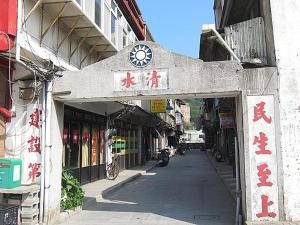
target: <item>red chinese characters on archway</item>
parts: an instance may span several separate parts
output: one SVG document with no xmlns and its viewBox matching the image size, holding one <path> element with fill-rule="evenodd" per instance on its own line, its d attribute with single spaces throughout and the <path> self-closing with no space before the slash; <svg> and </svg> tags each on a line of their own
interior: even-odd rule
<svg viewBox="0 0 300 225">
<path fill-rule="evenodd" d="M 161 77 L 158 73 L 158 72 L 154 70 L 151 74 L 150 71 L 147 75 L 146 79 L 147 81 L 147 86 L 150 88 L 155 88 L 155 89 L 159 87 L 159 80 Z"/>
<path fill-rule="evenodd" d="M 268 155 L 268 156 L 272 155 L 272 149 L 268 149 L 268 140 L 269 142 L 268 134 L 263 130 L 259 131 L 253 138 L 253 144 L 256 148 L 255 154 L 259 157 L 262 155 Z M 267 162 L 256 166 L 257 170 L 258 179 L 257 188 L 268 187 L 272 187 L 273 183 L 270 180 L 270 176 L 273 174 Z M 272 117 L 268 115 L 265 109 L 266 104 L 264 101 L 260 101 L 254 106 L 253 111 L 253 122 L 256 123 L 260 121 L 267 126 L 272 124 Z M 261 203 L 261 211 L 255 215 L 259 218 L 275 218 L 277 214 L 269 209 L 275 203 L 265 194 L 260 195 Z"/>
<path fill-rule="evenodd" d="M 41 164 L 35 159 L 40 158 L 32 154 L 36 154 L 40 155 L 41 153 L 41 145 L 40 130 L 42 126 L 42 110 L 35 106 L 33 109 L 27 112 L 31 113 L 28 118 L 28 122 L 29 130 L 30 134 L 27 140 L 27 152 L 29 160 L 29 163 L 27 167 L 28 169 L 28 180 L 34 183 L 38 180 L 35 180 L 41 175 L 40 168 Z"/>
<path fill-rule="evenodd" d="M 114 79 L 115 91 L 122 91 L 143 90 L 145 91 L 150 90 L 157 90 L 168 89 L 169 84 L 168 71 L 163 69 L 160 69 L 156 70 L 152 70 L 124 71 L 119 71 L 114 73 Z"/>
<path fill-rule="evenodd" d="M 125 77 L 122 81 L 122 86 L 125 86 L 123 87 L 129 88 L 135 85 L 136 84 L 135 81 L 135 77 L 130 74 L 132 73 L 128 72 L 127 73 L 126 79 Z"/>
</svg>

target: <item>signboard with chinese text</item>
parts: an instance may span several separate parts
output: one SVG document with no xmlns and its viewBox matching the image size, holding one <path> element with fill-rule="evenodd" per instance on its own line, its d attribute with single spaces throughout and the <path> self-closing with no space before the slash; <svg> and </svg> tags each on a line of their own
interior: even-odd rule
<svg viewBox="0 0 300 225">
<path fill-rule="evenodd" d="M 151 112 L 156 113 L 165 113 L 166 111 L 166 100 L 164 99 L 153 99 L 155 100 L 151 100 Z"/>
<path fill-rule="evenodd" d="M 176 125 L 182 125 L 182 116 L 180 112 L 176 112 L 175 115 L 175 121 Z"/>
<path fill-rule="evenodd" d="M 233 113 L 229 112 L 225 112 L 223 113 L 219 113 L 220 123 L 220 127 L 221 129 L 230 128 L 235 128 L 235 124 L 234 117 Z"/>
<path fill-rule="evenodd" d="M 123 71 L 115 72 L 114 75 L 114 90 L 117 91 L 127 91 L 148 90 L 157 90 L 168 89 L 168 71 L 166 70 L 145 70 L 141 71 Z"/>
<path fill-rule="evenodd" d="M 278 194 L 276 149 L 275 138 L 274 98 L 270 95 L 266 96 L 247 96 L 249 132 L 249 145 L 250 167 L 251 190 L 252 214 L 252 221 L 278 221 L 279 216 L 278 213 Z"/>
<path fill-rule="evenodd" d="M 41 155 L 42 147 L 41 138 L 42 116 L 42 108 L 41 104 L 31 104 L 27 106 L 26 122 L 26 126 L 25 145 L 23 156 L 23 174 L 22 179 L 23 177 L 22 185 L 26 184 L 27 185 L 36 183 L 40 183 L 41 169 Z"/>
</svg>

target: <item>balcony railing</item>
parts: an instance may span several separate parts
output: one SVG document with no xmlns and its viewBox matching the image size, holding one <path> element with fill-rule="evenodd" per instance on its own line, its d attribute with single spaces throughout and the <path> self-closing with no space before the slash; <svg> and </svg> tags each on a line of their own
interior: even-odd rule
<svg viewBox="0 0 300 225">
<path fill-rule="evenodd" d="M 27 35 L 39 41 L 41 47 L 45 47 L 54 53 L 54 54 L 63 58 L 69 63 L 79 68 L 116 54 L 119 50 L 123 48 L 124 40 L 134 36 L 134 40 L 127 41 L 126 44 L 136 41 L 136 36 L 129 31 L 123 32 L 129 26 L 124 19 L 120 11 L 115 4 L 110 4 L 108 0 L 96 0 L 92 3 L 96 5 L 91 7 L 91 1 L 87 0 L 39 0 L 35 1 L 31 0 L 25 0 L 24 9 L 24 16 L 25 20 L 23 30 Z M 123 37 L 124 34 L 128 34 L 128 37 Z"/>
</svg>

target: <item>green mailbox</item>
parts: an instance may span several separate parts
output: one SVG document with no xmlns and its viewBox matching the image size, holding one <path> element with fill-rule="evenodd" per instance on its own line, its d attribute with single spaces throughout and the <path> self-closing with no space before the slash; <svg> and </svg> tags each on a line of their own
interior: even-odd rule
<svg viewBox="0 0 300 225">
<path fill-rule="evenodd" d="M 14 159 L 4 158 L 0 158 L 0 188 L 4 188 L 8 189 L 17 187 L 21 186 L 22 172 L 22 160 L 20 159 Z"/>
</svg>

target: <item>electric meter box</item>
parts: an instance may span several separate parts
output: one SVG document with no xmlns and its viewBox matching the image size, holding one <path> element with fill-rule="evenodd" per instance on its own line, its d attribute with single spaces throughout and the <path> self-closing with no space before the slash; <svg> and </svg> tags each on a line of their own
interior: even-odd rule
<svg viewBox="0 0 300 225">
<path fill-rule="evenodd" d="M 0 158 L 0 188 L 11 189 L 11 188 L 15 188 L 21 186 L 22 172 L 22 160 L 20 159 L 14 159 L 4 158 Z"/>
</svg>

